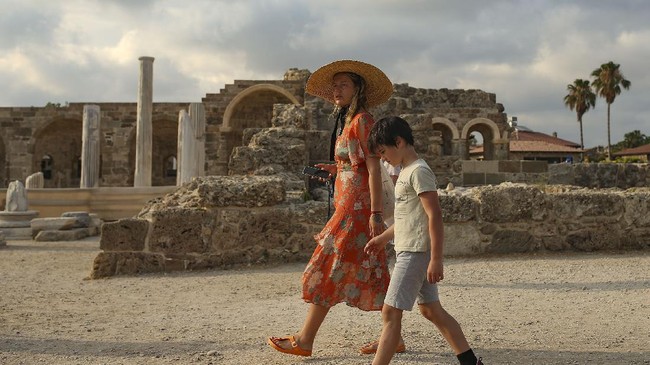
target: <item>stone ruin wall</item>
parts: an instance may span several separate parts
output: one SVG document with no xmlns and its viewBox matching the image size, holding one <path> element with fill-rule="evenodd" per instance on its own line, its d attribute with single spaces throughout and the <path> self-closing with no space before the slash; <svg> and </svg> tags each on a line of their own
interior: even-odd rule
<svg viewBox="0 0 650 365">
<path fill-rule="evenodd" d="M 320 231 L 326 220 L 327 203 L 315 201 L 287 203 L 284 180 L 273 176 L 223 176 L 196 179 L 173 193 L 150 203 L 137 217 L 104 224 L 100 242 L 101 253 L 94 260 L 91 278 L 144 273 L 224 268 L 244 265 L 258 265 L 307 260 L 313 251 L 315 243 L 313 235 Z M 528 185 L 507 183 L 496 186 L 488 186 L 439 192 L 445 228 L 445 255 L 468 255 L 497 253 L 614 250 L 650 248 L 650 190 L 646 188 L 626 191 L 598 191 L 567 186 L 548 186 L 544 189 Z"/>
<path fill-rule="evenodd" d="M 314 132 L 308 128 L 314 120 L 306 108 L 298 106 L 275 105 L 271 128 L 250 129 L 245 132 L 247 145 L 235 148 L 229 165 L 237 174 L 230 176 L 214 176 L 198 178 L 162 198 L 150 202 L 137 217 L 104 224 L 100 241 L 101 252 L 94 261 L 91 277 L 96 278 L 125 274 L 219 268 L 308 260 L 316 243 L 312 236 L 321 230 L 326 221 L 328 202 L 320 196 L 320 201 L 310 200 L 322 188 L 314 185 L 307 196 L 305 189 L 306 179 L 299 173 Z M 439 190 L 446 235 L 446 255 L 466 255 L 490 253 L 534 252 L 571 250 L 584 251 L 611 249 L 649 249 L 650 242 L 650 189 L 642 188 L 621 191 L 594 190 L 561 185 L 532 185 L 506 183 L 495 186 Z"/>
</svg>

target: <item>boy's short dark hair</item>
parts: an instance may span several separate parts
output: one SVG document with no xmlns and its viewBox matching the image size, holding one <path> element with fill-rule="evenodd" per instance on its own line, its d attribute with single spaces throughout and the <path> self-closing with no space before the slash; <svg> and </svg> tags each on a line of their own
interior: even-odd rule
<svg viewBox="0 0 650 365">
<path fill-rule="evenodd" d="M 396 116 L 389 116 L 381 119 L 374 124 L 369 134 L 368 147 L 372 153 L 377 153 L 378 147 L 382 145 L 387 146 L 396 146 L 396 138 L 400 137 L 406 141 L 410 145 L 414 145 L 414 140 L 411 127 L 404 119 Z"/>
</svg>

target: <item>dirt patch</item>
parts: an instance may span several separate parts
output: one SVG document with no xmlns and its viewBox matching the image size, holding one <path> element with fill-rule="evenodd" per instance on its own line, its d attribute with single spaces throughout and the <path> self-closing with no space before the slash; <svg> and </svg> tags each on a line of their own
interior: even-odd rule
<svg viewBox="0 0 650 365">
<path fill-rule="evenodd" d="M 290 264 L 272 267 L 120 277 L 102 280 L 87 280 L 93 260 L 99 251 L 97 238 L 73 242 L 51 242 L 9 241 L 0 253 L 0 363 L 5 364 L 279 364 L 369 364 L 372 357 L 358 355 L 358 347 L 379 335 L 381 327 L 379 312 L 364 312 L 342 305 L 333 307 L 316 340 L 313 358 L 304 359 L 276 353 L 265 344 L 265 336 L 292 334 L 303 321 L 308 306 L 300 300 L 300 276 L 305 264 Z M 461 324 L 476 353 L 483 357 L 486 364 L 650 364 L 650 251 L 563 253 L 545 255 L 525 254 L 445 259 L 446 276 L 440 288 L 442 304 Z M 393 358 L 393 364 L 457 364 L 455 358 L 441 336 L 415 311 L 405 314 L 403 329 L 408 351 Z"/>
</svg>

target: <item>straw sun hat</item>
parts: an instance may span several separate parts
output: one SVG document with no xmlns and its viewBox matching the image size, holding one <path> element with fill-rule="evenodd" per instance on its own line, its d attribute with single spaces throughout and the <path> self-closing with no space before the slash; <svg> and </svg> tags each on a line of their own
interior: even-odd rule
<svg viewBox="0 0 650 365">
<path fill-rule="evenodd" d="M 309 76 L 306 86 L 306 92 L 310 94 L 324 99 L 334 104 L 332 83 L 334 75 L 341 72 L 352 72 L 362 77 L 366 83 L 367 106 L 372 107 L 380 104 L 388 100 L 393 92 L 393 86 L 389 78 L 378 68 L 370 64 L 359 61 L 351 60 L 339 60 L 321 67 Z"/>
</svg>

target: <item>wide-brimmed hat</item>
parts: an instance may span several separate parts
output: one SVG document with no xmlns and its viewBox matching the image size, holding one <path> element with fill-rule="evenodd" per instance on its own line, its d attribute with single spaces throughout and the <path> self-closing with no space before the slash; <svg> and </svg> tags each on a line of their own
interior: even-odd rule
<svg viewBox="0 0 650 365">
<path fill-rule="evenodd" d="M 393 92 L 393 86 L 389 78 L 378 68 L 370 64 L 364 62 L 352 60 L 339 60 L 321 67 L 309 76 L 306 86 L 306 92 L 310 94 L 324 99 L 334 104 L 333 91 L 333 78 L 337 73 L 346 72 L 354 73 L 362 77 L 366 83 L 367 106 L 370 107 L 378 105 L 388 100 Z"/>
</svg>

